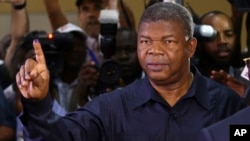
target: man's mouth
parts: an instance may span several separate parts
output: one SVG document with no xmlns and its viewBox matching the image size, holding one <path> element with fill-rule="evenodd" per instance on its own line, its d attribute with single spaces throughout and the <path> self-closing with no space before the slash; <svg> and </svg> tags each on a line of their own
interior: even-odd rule
<svg viewBox="0 0 250 141">
<path fill-rule="evenodd" d="M 154 71 L 162 71 L 163 69 L 166 65 L 167 64 L 155 63 L 148 63 L 147 66 L 149 70 Z"/>
<path fill-rule="evenodd" d="M 224 57 L 226 57 L 231 53 L 227 51 L 220 51 L 219 53 L 218 51 L 219 56 Z"/>
<path fill-rule="evenodd" d="M 220 48 L 217 52 L 218 56 L 224 58 L 230 56 L 231 52 L 231 50 L 227 47 L 223 46 L 225 47 L 220 47 Z"/>
<path fill-rule="evenodd" d="M 98 25 L 100 23 L 97 21 L 92 21 L 88 22 L 88 25 Z"/>
</svg>

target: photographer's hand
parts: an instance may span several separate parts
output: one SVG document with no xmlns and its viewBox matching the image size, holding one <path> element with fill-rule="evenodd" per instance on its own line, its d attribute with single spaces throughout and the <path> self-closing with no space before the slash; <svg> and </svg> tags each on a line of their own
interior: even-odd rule
<svg viewBox="0 0 250 141">
<path fill-rule="evenodd" d="M 83 106 L 87 101 L 88 103 L 88 96 L 90 92 L 89 91 L 91 87 L 95 87 L 98 81 L 99 73 L 97 69 L 95 67 L 95 63 L 93 62 L 88 62 L 84 63 L 78 77 L 78 82 L 76 90 L 77 94 L 79 98 L 79 106 Z"/>
<path fill-rule="evenodd" d="M 218 71 L 214 71 L 214 69 L 211 73 L 211 74 L 210 78 L 225 85 L 234 90 L 234 91 L 238 93 L 238 95 L 243 96 L 245 92 L 246 88 L 245 84 L 239 80 L 233 77 L 224 71 L 222 70 Z"/>
<path fill-rule="evenodd" d="M 41 100 L 45 98 L 47 96 L 49 87 L 49 81 L 50 77 L 49 75 L 49 71 L 47 68 L 44 53 L 43 53 L 41 45 L 38 40 L 33 40 L 33 45 L 35 53 L 35 59 L 37 60 L 32 59 L 28 59 L 26 60 L 24 65 L 22 65 L 19 71 L 16 75 L 16 82 L 19 89 L 24 98 L 35 100 Z"/>
</svg>

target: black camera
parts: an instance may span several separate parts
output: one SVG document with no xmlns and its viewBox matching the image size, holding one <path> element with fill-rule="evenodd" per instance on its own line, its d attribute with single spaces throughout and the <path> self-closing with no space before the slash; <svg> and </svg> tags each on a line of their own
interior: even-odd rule
<svg viewBox="0 0 250 141">
<path fill-rule="evenodd" d="M 33 47 L 33 43 L 32 45 L 34 39 L 38 39 L 41 45 L 46 59 L 46 63 L 49 70 L 52 75 L 55 74 L 62 72 L 63 68 L 64 57 L 64 53 L 68 51 L 73 48 L 74 38 L 74 36 L 70 33 L 60 33 L 56 32 L 52 33 L 48 33 L 44 31 L 32 31 L 25 36 L 20 46 L 23 48 L 30 49 L 34 48 Z"/>
<path fill-rule="evenodd" d="M 198 40 L 211 41 L 215 39 L 217 35 L 217 31 L 210 25 L 196 25 L 195 23 L 194 30 L 194 38 L 195 36 Z"/>
<path fill-rule="evenodd" d="M 236 7 L 238 11 L 245 12 L 250 12 L 250 1 L 248 0 L 228 0 L 230 3 Z"/>
<path fill-rule="evenodd" d="M 112 59 L 112 57 L 115 53 L 116 47 L 116 36 L 118 25 L 118 15 L 116 15 L 115 11 L 103 10 L 102 9 L 100 16 L 100 32 L 101 36 L 100 41 L 100 48 L 104 56 L 104 60 L 102 64 L 98 67 L 99 71 L 99 79 L 94 93 L 98 95 L 106 92 L 106 88 L 109 88 L 114 89 L 115 87 L 118 83 L 121 75 L 121 71 L 120 67 L 118 63 Z"/>
</svg>

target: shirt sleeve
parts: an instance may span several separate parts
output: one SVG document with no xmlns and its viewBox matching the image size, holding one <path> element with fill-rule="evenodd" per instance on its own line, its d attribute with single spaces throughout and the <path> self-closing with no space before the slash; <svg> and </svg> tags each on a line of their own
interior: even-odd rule
<svg viewBox="0 0 250 141">
<path fill-rule="evenodd" d="M 44 100 L 40 101 L 30 101 L 23 98 L 24 97 L 21 98 L 24 109 L 23 113 L 20 118 L 22 123 L 24 127 L 24 140 L 30 141 L 34 140 L 38 141 L 43 140 L 51 140 L 55 141 L 64 140 L 68 140 L 70 141 L 70 137 L 66 134 L 67 130 L 66 131 L 67 128 L 63 122 L 59 120 L 60 118 L 61 117 L 52 112 L 52 101 L 49 95 Z M 53 134 L 55 135 L 50 135 Z"/>
<path fill-rule="evenodd" d="M 52 111 L 52 100 L 50 96 L 48 96 L 41 101 L 29 101 L 22 98 L 22 102 L 24 106 L 24 111 L 22 117 L 21 115 L 21 120 L 24 126 L 24 137 L 25 141 L 34 141 L 32 140 L 41 141 L 47 140 L 60 141 L 100 141 L 101 134 L 103 129 L 100 122 L 99 118 L 94 115 L 90 112 L 83 108 L 79 109 L 76 111 L 69 113 L 63 117 L 58 115 Z"/>
</svg>

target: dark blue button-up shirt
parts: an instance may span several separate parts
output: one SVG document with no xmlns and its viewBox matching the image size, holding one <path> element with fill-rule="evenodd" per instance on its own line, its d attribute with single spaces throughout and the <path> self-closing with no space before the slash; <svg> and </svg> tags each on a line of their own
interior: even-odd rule
<svg viewBox="0 0 250 141">
<path fill-rule="evenodd" d="M 193 82 L 187 94 L 180 99 L 173 107 L 170 107 L 166 101 L 158 94 L 150 84 L 147 77 L 141 80 L 136 81 L 128 86 L 100 96 L 91 101 L 81 108 L 74 112 L 67 114 L 63 119 L 51 112 L 51 101 L 49 97 L 39 102 L 32 102 L 23 100 L 25 111 L 22 120 L 26 130 L 25 135 L 32 140 L 82 141 L 194 141 L 201 128 L 205 127 L 226 117 L 247 106 L 236 93 L 225 86 L 218 83 L 208 78 L 203 77 L 195 68 L 192 71 L 195 77 Z"/>
</svg>

